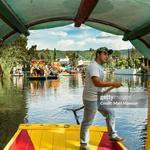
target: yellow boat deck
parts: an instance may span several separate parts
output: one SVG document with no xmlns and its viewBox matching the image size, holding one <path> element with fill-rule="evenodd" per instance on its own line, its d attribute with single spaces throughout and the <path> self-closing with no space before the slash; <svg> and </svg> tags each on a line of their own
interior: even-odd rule
<svg viewBox="0 0 150 150">
<path fill-rule="evenodd" d="M 21 124 L 15 135 L 14 135 L 10 141 L 3 150 L 79 150 L 80 148 L 79 135 L 80 137 L 80 126 L 78 125 L 50 124 Z M 91 126 L 90 129 L 90 138 L 89 149 L 92 150 L 127 150 L 122 143 L 118 142 L 111 143 L 108 138 L 107 131 L 106 127 L 95 126 Z"/>
</svg>

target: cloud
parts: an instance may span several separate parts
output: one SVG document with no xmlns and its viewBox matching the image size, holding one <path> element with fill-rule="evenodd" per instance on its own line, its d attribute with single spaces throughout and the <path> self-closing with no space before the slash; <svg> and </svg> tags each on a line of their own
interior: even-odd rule
<svg viewBox="0 0 150 150">
<path fill-rule="evenodd" d="M 46 43 L 40 42 L 38 42 L 37 45 L 37 49 L 39 50 L 43 49 L 47 49 L 47 48 L 51 49 L 50 45 Z"/>
<path fill-rule="evenodd" d="M 112 40 L 112 38 L 115 39 L 113 38 L 122 39 L 122 36 L 115 35 L 110 33 L 102 32 L 99 33 L 101 34 L 97 34 L 99 35 L 95 37 L 98 39 L 99 39 L 111 38 Z"/>
<path fill-rule="evenodd" d="M 86 43 L 83 41 L 68 40 L 67 40 L 63 40 L 59 41 L 56 45 L 57 49 L 65 50 L 68 49 L 80 49 L 82 47 L 83 48 Z"/>
<path fill-rule="evenodd" d="M 80 26 L 80 29 L 85 30 L 90 30 L 94 28 L 87 26 L 83 24 Z"/>
<path fill-rule="evenodd" d="M 92 44 L 96 43 L 100 43 L 100 40 L 92 37 L 89 37 L 85 39 L 85 42 L 88 43 L 94 43 Z"/>
<path fill-rule="evenodd" d="M 37 31 L 33 30 L 28 31 L 32 34 L 37 33 L 35 32 Z"/>
<path fill-rule="evenodd" d="M 109 48 L 117 50 L 123 49 L 127 49 L 133 47 L 131 43 L 127 41 L 123 41 L 121 36 L 120 38 L 118 37 L 114 37 L 116 38 L 106 38 L 100 39 L 100 43 L 103 44 L 103 45 L 108 47 Z"/>
<path fill-rule="evenodd" d="M 133 47 L 133 45 L 128 41 L 124 41 L 122 40 L 123 36 L 120 36 L 104 32 L 101 32 L 96 38 L 100 43 L 105 45 L 106 46 L 112 49 L 117 49 L 115 50 L 123 49 L 127 49 Z"/>
<path fill-rule="evenodd" d="M 31 34 L 28 41 L 28 45 L 37 45 L 38 49 L 44 49 L 46 48 L 53 49 L 55 48 L 61 50 L 85 50 L 91 48 L 97 49 L 96 48 L 105 46 L 106 47 L 117 50 L 122 49 L 127 49 L 133 47 L 129 42 L 122 41 L 122 36 L 115 35 L 108 33 L 99 31 L 87 26 L 83 25 L 79 28 L 74 28 L 74 26 L 72 23 L 71 25 L 49 29 L 34 31 L 29 32 L 31 33 Z"/>
<path fill-rule="evenodd" d="M 71 49 L 69 48 L 74 45 L 74 40 L 60 40 L 62 41 L 58 41 L 57 45 L 58 49 L 69 49 L 67 48 Z"/>
<path fill-rule="evenodd" d="M 46 34 L 54 36 L 67 37 L 68 36 L 67 32 L 61 31 L 48 31 L 48 33 Z"/>
<path fill-rule="evenodd" d="M 83 46 L 87 44 L 86 43 L 85 41 L 78 41 L 80 42 L 76 42 L 75 45 L 79 47 L 79 46 Z"/>
</svg>

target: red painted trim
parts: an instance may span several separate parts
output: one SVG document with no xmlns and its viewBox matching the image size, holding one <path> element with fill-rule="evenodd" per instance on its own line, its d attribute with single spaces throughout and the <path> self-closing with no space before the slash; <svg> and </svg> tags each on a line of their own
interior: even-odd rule
<svg viewBox="0 0 150 150">
<path fill-rule="evenodd" d="M 77 14 L 75 18 L 75 27 L 80 27 L 82 23 L 84 23 L 88 18 L 92 12 L 96 5 L 98 1 L 99 0 L 81 0 L 80 6 L 78 10 Z"/>
<path fill-rule="evenodd" d="M 28 134 L 27 130 L 23 129 L 24 130 L 21 130 L 20 134 L 19 134 L 13 143 L 10 147 L 9 150 L 35 150 L 34 146 L 31 140 L 29 135 Z"/>
<path fill-rule="evenodd" d="M 0 41 L 0 46 L 4 45 L 3 44 L 3 41 L 1 39 Z"/>
<path fill-rule="evenodd" d="M 111 22 L 105 21 L 106 20 L 101 20 L 93 18 L 89 18 L 88 20 L 87 18 L 87 21 L 92 22 L 98 23 L 111 26 L 116 28 L 120 30 L 125 32 L 129 32 L 129 30 L 128 29 L 118 25 Z"/>
<path fill-rule="evenodd" d="M 121 146 L 116 142 L 111 142 L 109 139 L 108 133 L 106 132 L 105 131 L 98 146 L 98 149 L 96 150 L 123 150 Z"/>
<path fill-rule="evenodd" d="M 14 30 L 10 32 L 3 37 L 3 41 L 10 37 L 12 35 L 16 33 L 18 31 Z"/>
<path fill-rule="evenodd" d="M 58 17 L 54 18 L 48 18 L 40 20 L 35 21 L 28 24 L 25 26 L 28 28 L 32 26 L 37 25 L 43 23 L 57 21 L 74 21 L 74 18 L 61 17 Z"/>
<path fill-rule="evenodd" d="M 25 26 L 28 28 L 32 26 L 37 25 L 43 23 L 57 21 L 74 21 L 74 18 L 59 17 L 58 17 L 56 18 L 48 18 L 40 20 L 35 21 L 28 24 Z M 4 41 L 12 35 L 18 32 L 15 30 L 14 30 L 10 32 L 3 37 L 3 41 Z"/>
</svg>

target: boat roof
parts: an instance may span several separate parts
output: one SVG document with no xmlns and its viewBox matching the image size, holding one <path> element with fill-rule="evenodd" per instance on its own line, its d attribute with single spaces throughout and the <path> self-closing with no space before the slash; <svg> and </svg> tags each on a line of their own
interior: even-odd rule
<svg viewBox="0 0 150 150">
<path fill-rule="evenodd" d="M 145 57 L 150 58 L 150 1 L 148 0 L 102 0 L 53 0 L 19 0 L 2 0 L 0 3 L 0 45 L 9 43 L 17 38 L 20 34 L 29 35 L 29 30 L 34 30 L 50 28 L 68 25 L 74 23 L 74 27 L 79 27 L 84 24 L 93 28 L 110 33 L 117 35 L 123 35 L 123 41 L 130 41 L 136 49 L 138 49 Z"/>
</svg>

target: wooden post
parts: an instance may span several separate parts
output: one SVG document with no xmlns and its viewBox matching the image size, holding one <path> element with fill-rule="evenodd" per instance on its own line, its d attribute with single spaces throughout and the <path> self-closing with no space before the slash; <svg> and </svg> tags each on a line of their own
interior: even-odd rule
<svg viewBox="0 0 150 150">
<path fill-rule="evenodd" d="M 146 145 L 145 150 L 150 150 L 150 77 L 149 77 L 147 82 L 148 88 L 147 87 L 148 95 L 148 109 L 147 120 L 148 118 L 147 125 L 147 134 Z"/>
</svg>

